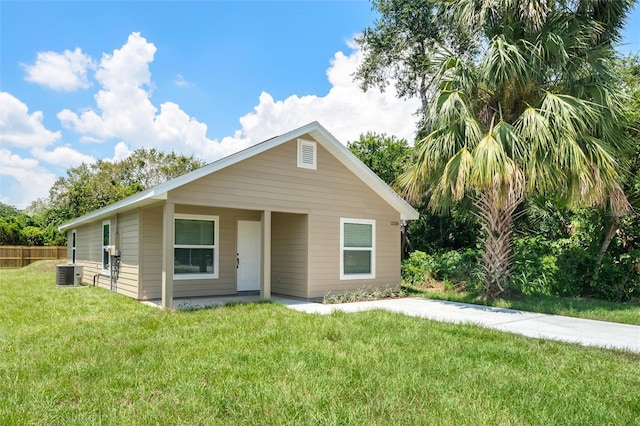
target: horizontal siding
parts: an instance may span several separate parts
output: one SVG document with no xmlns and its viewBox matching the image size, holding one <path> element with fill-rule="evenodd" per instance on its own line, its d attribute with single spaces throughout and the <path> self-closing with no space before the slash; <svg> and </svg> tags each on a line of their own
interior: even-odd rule
<svg viewBox="0 0 640 426">
<path fill-rule="evenodd" d="M 185 297 L 236 294 L 236 232 L 238 220 L 260 220 L 260 212 L 195 206 L 175 205 L 175 214 L 194 214 L 219 216 L 219 254 L 219 275 L 217 279 L 180 280 L 174 280 L 174 297 Z M 143 282 L 140 297 L 144 300 L 161 298 L 162 242 L 162 207 L 143 210 L 143 228 L 144 232 L 143 245 Z"/>
<path fill-rule="evenodd" d="M 101 259 L 102 247 L 101 243 L 102 221 L 96 222 L 77 228 L 76 243 L 76 259 L 79 261 L 101 263 Z"/>
<path fill-rule="evenodd" d="M 286 233 L 280 237 L 276 231 L 283 231 L 275 214 L 272 226 L 273 253 L 272 276 L 272 291 L 304 297 L 321 297 L 328 291 L 341 291 L 358 288 L 400 284 L 400 215 L 365 184 L 320 145 L 317 150 L 318 160 L 317 170 L 302 169 L 297 167 L 297 144 L 295 140 L 286 143 L 172 191 L 168 196 L 176 203 L 217 206 L 228 206 L 257 210 L 271 210 L 275 212 L 287 212 L 308 213 L 308 264 L 304 272 L 308 279 L 308 291 L 303 296 L 299 291 L 299 284 L 294 283 L 301 271 L 285 270 L 283 260 L 288 253 L 281 238 L 289 238 Z M 340 280 L 339 262 L 340 250 L 340 217 L 371 219 L 376 220 L 376 278 L 368 280 Z"/>
<path fill-rule="evenodd" d="M 119 293 L 133 298 L 138 299 L 138 269 L 137 265 L 129 265 L 121 263 L 117 281 L 115 283 L 115 290 Z"/>
<path fill-rule="evenodd" d="M 341 216 L 351 218 L 376 219 L 376 275 L 374 279 L 354 280 L 340 280 L 340 217 L 328 216 L 314 216 L 310 231 L 311 236 L 320 235 L 310 248 L 310 258 L 315 260 L 310 263 L 309 277 L 313 277 L 314 285 L 310 290 L 308 297 L 313 298 L 323 297 L 327 292 L 338 292 L 363 288 L 395 286 L 400 284 L 400 226 L 395 224 L 399 222 L 399 218 L 395 216 L 379 216 L 375 218 L 362 213 Z"/>
<path fill-rule="evenodd" d="M 121 255 L 120 262 L 120 269 L 116 285 L 116 292 L 138 299 L 139 298 L 138 279 L 138 241 L 139 239 L 138 210 L 121 215 L 119 215 L 115 221 L 112 221 L 116 228 L 116 236 L 115 241 Z"/>
<path fill-rule="evenodd" d="M 361 209 L 386 203 L 322 147 L 318 145 L 318 170 L 296 168 L 296 142 L 292 141 L 186 185 L 171 192 L 169 197 L 176 203 L 208 205 L 235 205 L 239 207 L 258 210 L 266 209 L 281 212 L 305 210 L 318 214 L 335 212 L 339 206 L 349 205 Z"/>
<path fill-rule="evenodd" d="M 308 255 L 307 242 L 307 215 L 279 213 L 272 213 L 272 243 L 271 288 L 273 293 L 302 297 L 307 297 L 308 291 L 307 264 Z"/>
<path fill-rule="evenodd" d="M 82 282 L 85 284 L 95 284 L 106 289 L 110 288 L 109 278 L 100 274 L 102 267 L 102 241 L 101 237 L 102 229 L 102 220 L 83 226 L 76 228 L 76 264 L 83 266 L 83 275 Z"/>
<path fill-rule="evenodd" d="M 162 249 L 163 209 L 161 206 L 141 210 L 141 225 L 143 236 L 141 246 L 142 255 L 141 256 L 140 274 L 142 278 L 140 283 L 139 298 L 143 300 L 158 299 L 161 297 L 162 264 Z"/>
<path fill-rule="evenodd" d="M 72 263 L 72 236 L 73 230 L 69 230 L 66 234 L 67 242 L 67 261 L 68 263 Z M 76 243 L 76 248 L 77 246 L 77 241 Z"/>
<path fill-rule="evenodd" d="M 117 281 L 113 282 L 113 287 L 117 292 L 138 299 L 138 250 L 137 246 L 139 237 L 138 228 L 138 212 L 134 211 L 120 216 L 114 216 L 108 219 L 111 223 L 111 242 L 117 246 L 121 253 L 120 269 Z M 112 289 L 112 283 L 110 277 L 101 273 L 102 265 L 102 220 L 77 228 L 76 243 L 76 263 L 83 266 L 83 284 L 93 284 L 106 289 Z"/>
</svg>

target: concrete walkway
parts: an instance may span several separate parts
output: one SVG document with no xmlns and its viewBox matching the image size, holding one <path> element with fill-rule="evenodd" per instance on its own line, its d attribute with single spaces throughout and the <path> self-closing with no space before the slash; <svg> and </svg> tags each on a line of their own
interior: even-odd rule
<svg viewBox="0 0 640 426">
<path fill-rule="evenodd" d="M 529 312 L 461 303 L 418 298 L 388 299 L 377 301 L 327 305 L 303 301 L 274 297 L 273 301 L 283 304 L 292 309 L 306 313 L 329 314 L 334 311 L 355 312 L 377 309 L 382 309 L 411 316 L 458 324 L 473 324 L 502 331 L 531 337 L 575 343 L 582 345 L 624 350 L 640 353 L 640 326 L 622 324 L 554 315 Z"/>
<path fill-rule="evenodd" d="M 354 312 L 381 309 L 416 317 L 445 322 L 461 324 L 472 324 L 501 331 L 523 335 L 529 337 L 577 343 L 582 345 L 624 350 L 640 354 L 640 326 L 631 325 L 514 310 L 462 303 L 419 298 L 388 299 L 375 301 L 338 304 L 324 304 L 275 296 L 271 300 L 294 310 L 311 314 L 329 314 L 335 311 Z M 240 295 L 236 296 L 174 299 L 174 308 L 181 310 L 198 309 L 210 306 L 220 306 L 230 303 L 248 303 L 260 301 L 259 295 Z M 157 307 L 161 306 L 159 299 L 142 303 Z"/>
</svg>

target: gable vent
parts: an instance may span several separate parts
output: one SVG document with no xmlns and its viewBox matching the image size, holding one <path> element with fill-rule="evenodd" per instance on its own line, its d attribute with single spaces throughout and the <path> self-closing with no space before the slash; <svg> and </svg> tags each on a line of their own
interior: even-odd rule
<svg viewBox="0 0 640 426">
<path fill-rule="evenodd" d="M 298 139 L 298 153 L 297 157 L 298 159 L 297 164 L 299 168 L 316 169 L 317 167 L 317 146 L 316 142 L 300 139 Z"/>
</svg>

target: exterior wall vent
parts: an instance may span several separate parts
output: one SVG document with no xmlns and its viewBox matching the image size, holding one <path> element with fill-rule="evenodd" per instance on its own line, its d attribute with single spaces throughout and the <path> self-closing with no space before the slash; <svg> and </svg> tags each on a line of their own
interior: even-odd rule
<svg viewBox="0 0 640 426">
<path fill-rule="evenodd" d="M 317 167 L 317 146 L 316 142 L 300 139 L 298 139 L 297 152 L 298 152 L 297 159 L 297 166 L 301 168 L 313 169 L 314 171 Z"/>
</svg>

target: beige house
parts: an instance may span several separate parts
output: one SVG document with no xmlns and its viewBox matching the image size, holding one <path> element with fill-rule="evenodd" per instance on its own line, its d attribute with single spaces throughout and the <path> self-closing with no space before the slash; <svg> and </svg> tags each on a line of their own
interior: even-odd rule
<svg viewBox="0 0 640 426">
<path fill-rule="evenodd" d="M 161 299 L 163 307 L 172 307 L 173 298 L 224 295 L 259 291 L 262 298 L 269 299 L 272 293 L 308 299 L 323 297 L 327 292 L 400 284 L 401 228 L 404 221 L 417 219 L 419 214 L 318 123 L 315 122 L 261 143 L 64 224 L 59 229 L 68 234 L 70 262 L 83 266 L 83 282 L 104 287 L 139 300 Z"/>
</svg>

